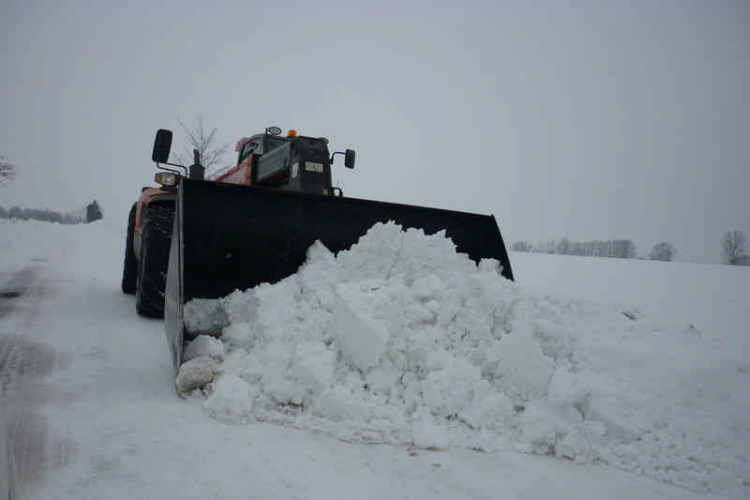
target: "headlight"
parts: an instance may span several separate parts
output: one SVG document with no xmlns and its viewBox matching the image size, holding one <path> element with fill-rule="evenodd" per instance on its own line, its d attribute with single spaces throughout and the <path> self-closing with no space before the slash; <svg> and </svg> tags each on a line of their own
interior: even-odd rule
<svg viewBox="0 0 750 500">
<path fill-rule="evenodd" d="M 160 172 L 155 175 L 155 181 L 165 187 L 171 187 L 176 186 L 179 175 L 175 173 L 169 172 Z"/>
</svg>

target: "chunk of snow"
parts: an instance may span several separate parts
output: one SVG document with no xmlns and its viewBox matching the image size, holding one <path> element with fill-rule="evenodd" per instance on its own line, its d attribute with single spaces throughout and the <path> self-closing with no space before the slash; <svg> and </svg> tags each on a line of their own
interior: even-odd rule
<svg viewBox="0 0 750 500">
<path fill-rule="evenodd" d="M 196 389 L 200 388 L 212 382 L 218 373 L 216 362 L 209 357 L 201 357 L 192 359 L 181 365 L 175 382 L 178 393 L 184 396 L 187 395 Z"/>
<path fill-rule="evenodd" d="M 225 353 L 225 344 L 218 339 L 207 335 L 200 335 L 187 344 L 183 352 L 183 362 L 202 356 L 213 357 L 221 360 L 221 359 Z"/>
<path fill-rule="evenodd" d="M 440 450 L 449 448 L 450 442 L 450 436 L 447 425 L 441 424 L 428 412 L 424 412 L 415 416 L 412 425 L 412 437 L 414 446 L 420 448 L 434 450 Z"/>
<path fill-rule="evenodd" d="M 479 368 L 462 359 L 455 359 L 441 369 L 428 373 L 422 385 L 422 392 L 424 396 L 424 401 L 434 414 L 443 417 L 447 417 L 455 415 L 468 405 L 474 396 L 474 389 L 482 378 Z"/>
<path fill-rule="evenodd" d="M 294 353 L 291 362 L 290 373 L 303 385 L 314 394 L 319 393 L 331 386 L 334 380 L 335 354 L 330 350 L 326 346 L 323 342 L 315 341 L 307 341 L 297 344 L 294 349 Z"/>
<path fill-rule="evenodd" d="M 255 334 L 250 323 L 242 323 L 234 323 L 224 328 L 221 338 L 222 341 L 232 347 L 246 350 L 250 350 L 256 342 Z"/>
<path fill-rule="evenodd" d="M 385 283 L 368 281 L 363 283 L 339 285 L 336 289 L 333 316 L 333 327 L 343 356 L 362 372 L 366 372 L 372 367 L 376 365 L 385 353 L 389 337 L 387 322 L 384 319 L 365 314 L 369 309 L 369 296 L 381 288 Z"/>
<path fill-rule="evenodd" d="M 359 404 L 357 400 L 350 391 L 342 386 L 335 386 L 322 392 L 312 403 L 312 413 L 335 422 L 349 421 L 360 422 L 366 415 L 366 410 Z"/>
<path fill-rule="evenodd" d="M 556 447 L 556 453 L 561 456 L 575 461 L 579 463 L 583 463 L 590 462 L 598 458 L 598 451 L 601 445 L 601 441 L 606 432 L 604 425 L 598 422 L 589 421 L 570 425 Z"/>
<path fill-rule="evenodd" d="M 233 423 L 243 422 L 251 419 L 254 404 L 253 391 L 248 383 L 236 375 L 228 374 L 220 378 L 215 385 L 211 394 L 203 404 L 204 408 L 215 418 L 222 421 Z"/>
<path fill-rule="evenodd" d="M 220 301 L 212 299 L 193 299 L 184 306 L 183 313 L 185 328 L 190 335 L 195 336 L 202 334 L 218 336 L 221 332 L 223 328 L 229 324 L 229 319 L 221 306 Z"/>
<path fill-rule="evenodd" d="M 511 333 L 503 336 L 497 351 L 498 375 L 506 380 L 509 387 L 519 399 L 526 401 L 538 398 L 546 395 L 550 379 L 554 369 L 554 364 L 552 360 L 544 355 L 540 345 L 532 336 L 530 327 L 526 326 L 516 329 Z"/>
</svg>

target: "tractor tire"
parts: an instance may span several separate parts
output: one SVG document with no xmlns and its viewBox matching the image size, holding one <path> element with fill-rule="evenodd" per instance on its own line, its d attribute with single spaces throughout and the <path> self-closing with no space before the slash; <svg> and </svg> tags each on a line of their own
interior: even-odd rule
<svg viewBox="0 0 750 500">
<path fill-rule="evenodd" d="M 136 297 L 136 310 L 139 315 L 156 318 L 164 318 L 164 300 L 167 271 L 174 218 L 174 205 L 170 204 L 149 204 L 144 220 L 141 247 L 141 253 L 137 276 Z"/>
<path fill-rule="evenodd" d="M 123 271 L 121 286 L 122 292 L 126 294 L 134 294 L 136 291 L 138 266 L 134 249 L 134 235 L 135 221 L 137 205 L 133 204 L 129 214 L 128 220 Z"/>
</svg>

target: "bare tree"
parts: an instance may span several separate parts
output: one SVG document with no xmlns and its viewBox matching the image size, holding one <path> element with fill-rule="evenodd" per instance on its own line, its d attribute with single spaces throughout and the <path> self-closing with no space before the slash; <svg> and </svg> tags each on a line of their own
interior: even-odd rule
<svg viewBox="0 0 750 500">
<path fill-rule="evenodd" d="M 649 260 L 666 261 L 671 261 L 676 254 L 676 250 L 674 246 L 670 243 L 666 242 L 660 242 L 662 243 L 655 244 L 648 255 Z"/>
<path fill-rule="evenodd" d="M 572 248 L 572 243 L 568 238 L 564 238 L 557 243 L 555 249 L 556 254 L 566 255 L 570 255 Z"/>
<path fill-rule="evenodd" d="M 744 233 L 738 230 L 733 230 L 725 233 L 722 239 L 722 259 L 724 263 L 732 265 L 746 265 L 750 264 L 750 257 L 746 254 L 747 248 L 747 239 Z"/>
<path fill-rule="evenodd" d="M 15 166 L 13 164 L 6 160 L 4 156 L 0 156 L 0 186 L 7 186 L 7 184 L 15 178 L 16 174 Z"/>
<path fill-rule="evenodd" d="M 223 161 L 223 157 L 229 149 L 229 144 L 218 144 L 216 137 L 217 127 L 208 131 L 204 128 L 202 116 L 198 116 L 196 120 L 196 125 L 192 127 L 187 126 L 180 118 L 176 119 L 186 135 L 187 143 L 177 155 L 177 161 L 182 164 L 190 166 L 193 162 L 193 150 L 197 149 L 200 154 L 202 164 L 208 172 L 213 166 L 220 165 Z"/>
</svg>

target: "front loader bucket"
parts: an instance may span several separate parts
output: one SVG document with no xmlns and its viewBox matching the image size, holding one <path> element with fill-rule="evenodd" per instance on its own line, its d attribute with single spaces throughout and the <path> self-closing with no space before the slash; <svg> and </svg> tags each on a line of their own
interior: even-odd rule
<svg viewBox="0 0 750 500">
<path fill-rule="evenodd" d="M 513 280 L 510 262 L 497 224 L 493 216 L 358 199 L 291 192 L 182 178 L 180 182 L 165 299 L 165 315 L 167 334 L 172 350 L 176 370 L 180 367 L 183 336 L 182 306 L 193 298 L 220 298 L 238 289 L 243 290 L 264 282 L 273 283 L 295 273 L 305 260 L 308 248 L 318 239 L 333 253 L 350 248 L 374 223 L 393 221 L 405 227 L 422 228 L 427 235 L 444 229 L 457 247 L 458 252 L 467 253 L 475 262 L 487 257 L 500 261 L 503 277 Z"/>
</svg>

